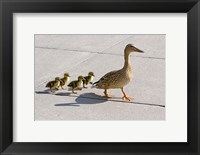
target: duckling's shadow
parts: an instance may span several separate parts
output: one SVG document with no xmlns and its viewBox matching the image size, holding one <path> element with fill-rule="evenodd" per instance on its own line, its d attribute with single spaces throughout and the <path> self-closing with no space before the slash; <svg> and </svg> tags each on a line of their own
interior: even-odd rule
<svg viewBox="0 0 200 155">
<path fill-rule="evenodd" d="M 56 106 L 80 106 L 82 104 L 96 104 L 103 103 L 109 100 L 105 97 L 103 97 L 94 93 L 86 93 L 79 95 L 81 96 L 76 96 L 70 93 L 58 93 L 60 94 L 55 94 L 57 95 L 66 94 L 62 96 L 74 96 L 78 98 L 75 99 L 76 103 L 60 103 L 54 105 Z"/>
<path fill-rule="evenodd" d="M 36 94 L 51 94 L 50 89 L 47 89 L 43 91 L 35 91 Z"/>
<path fill-rule="evenodd" d="M 72 93 L 64 92 L 58 92 L 60 93 L 56 93 L 55 95 L 62 96 L 73 96 Z M 76 96 L 74 95 L 74 97 L 78 97 Z"/>
</svg>

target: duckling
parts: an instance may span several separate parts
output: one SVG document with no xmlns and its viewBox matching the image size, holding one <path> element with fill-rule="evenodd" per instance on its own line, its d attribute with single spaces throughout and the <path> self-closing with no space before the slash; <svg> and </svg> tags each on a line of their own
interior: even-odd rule
<svg viewBox="0 0 200 155">
<path fill-rule="evenodd" d="M 93 84 L 93 81 L 92 83 L 94 76 L 95 76 L 93 72 L 89 72 L 87 77 L 86 75 L 84 78 L 86 80 L 83 80 L 83 88 L 88 88 L 84 85 L 88 85 L 88 83 Z"/>
<path fill-rule="evenodd" d="M 58 77 L 56 77 L 54 81 L 51 81 L 46 84 L 46 87 L 50 88 L 51 93 L 53 88 L 54 89 L 58 90 L 58 89 L 60 85 L 60 78 Z"/>
<path fill-rule="evenodd" d="M 104 89 L 104 93 L 106 97 L 110 98 L 113 96 L 110 96 L 107 92 L 108 89 L 114 89 L 118 88 L 122 90 L 123 95 L 122 99 L 125 100 L 129 100 L 129 101 L 134 99 L 135 98 L 128 97 L 125 92 L 124 90 L 124 86 L 125 86 L 131 81 L 133 76 L 132 74 L 132 70 L 130 61 L 130 57 L 129 55 L 133 52 L 137 52 L 144 53 L 143 51 L 137 48 L 131 44 L 127 44 L 124 50 L 124 65 L 122 69 L 118 70 L 112 71 L 106 74 L 98 81 L 93 84 L 93 85 L 97 87 L 97 88 Z"/>
<path fill-rule="evenodd" d="M 74 88 L 75 89 L 83 90 L 80 88 L 83 84 L 83 80 L 85 80 L 83 76 L 79 76 L 78 79 L 78 80 L 70 82 L 68 85 L 68 87 L 71 87 L 72 89 L 72 93 L 76 94 L 78 93 L 74 92 Z"/>
<path fill-rule="evenodd" d="M 67 73 L 65 73 L 63 78 L 60 79 L 60 86 L 63 90 L 64 89 L 63 86 L 69 81 L 70 77 L 71 76 Z"/>
</svg>

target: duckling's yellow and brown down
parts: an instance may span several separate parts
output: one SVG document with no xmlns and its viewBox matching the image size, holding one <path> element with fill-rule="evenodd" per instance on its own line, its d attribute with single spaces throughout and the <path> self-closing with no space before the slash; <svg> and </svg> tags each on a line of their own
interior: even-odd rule
<svg viewBox="0 0 200 155">
<path fill-rule="evenodd" d="M 69 73 L 65 73 L 63 78 L 60 79 L 60 86 L 63 90 L 64 89 L 63 86 L 69 81 L 70 77 Z"/>
<path fill-rule="evenodd" d="M 50 88 L 51 93 L 52 91 L 52 89 L 57 89 L 58 91 L 60 84 L 60 78 L 58 77 L 56 77 L 55 80 L 51 81 L 46 84 L 46 87 Z"/>
<path fill-rule="evenodd" d="M 93 82 L 92 83 L 94 76 L 95 76 L 93 72 L 89 72 L 88 75 L 89 76 L 85 76 L 83 82 L 83 87 L 86 88 L 88 88 L 84 85 L 88 85 L 88 83 L 92 84 Z"/>
<path fill-rule="evenodd" d="M 84 77 L 83 76 L 79 76 L 78 79 L 78 80 L 70 82 L 68 85 L 68 87 L 71 87 L 72 89 L 72 93 L 76 94 L 77 93 L 73 91 L 76 89 L 81 89 L 82 85 L 83 87 L 83 83 Z"/>
</svg>

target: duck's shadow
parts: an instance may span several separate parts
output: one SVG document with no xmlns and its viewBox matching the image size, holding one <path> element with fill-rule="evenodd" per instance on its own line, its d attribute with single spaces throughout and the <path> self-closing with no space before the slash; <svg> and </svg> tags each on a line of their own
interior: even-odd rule
<svg viewBox="0 0 200 155">
<path fill-rule="evenodd" d="M 117 102 L 133 104 L 143 105 L 152 106 L 164 107 L 166 106 L 162 105 L 146 103 L 131 101 L 125 101 L 123 100 L 119 97 L 114 97 L 111 99 L 104 96 L 98 95 L 94 93 L 86 93 L 82 94 L 79 96 L 75 94 L 69 93 L 58 93 L 54 95 L 66 96 L 69 96 L 76 97 L 75 101 L 77 102 L 75 103 L 58 103 L 54 105 L 57 106 L 80 106 L 82 104 L 98 104 L 103 103 L 107 101 Z"/>
<path fill-rule="evenodd" d="M 78 96 L 78 95 L 70 93 L 58 93 L 54 95 L 64 96 L 67 96 L 78 97 L 75 99 L 76 103 L 59 103 L 54 105 L 57 106 L 80 106 L 82 104 L 96 104 L 103 103 L 109 100 L 105 97 L 98 95 L 94 93 L 85 93 Z"/>
</svg>

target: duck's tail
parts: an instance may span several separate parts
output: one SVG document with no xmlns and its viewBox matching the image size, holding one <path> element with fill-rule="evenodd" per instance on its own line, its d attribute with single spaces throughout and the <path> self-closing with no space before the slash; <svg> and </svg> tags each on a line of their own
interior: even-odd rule
<svg viewBox="0 0 200 155">
<path fill-rule="evenodd" d="M 100 82 L 98 81 L 96 82 L 95 82 L 91 85 L 94 86 L 98 86 L 96 85 Z"/>
<path fill-rule="evenodd" d="M 93 83 L 91 88 L 98 88 L 98 85 L 99 81 Z"/>
</svg>

